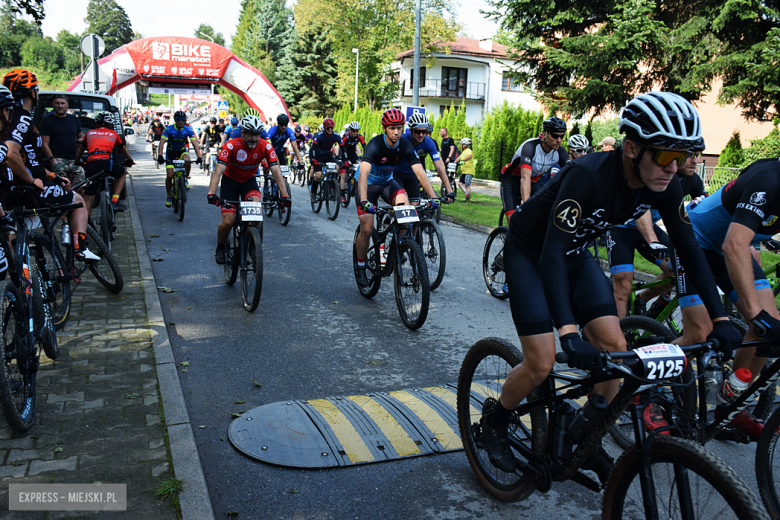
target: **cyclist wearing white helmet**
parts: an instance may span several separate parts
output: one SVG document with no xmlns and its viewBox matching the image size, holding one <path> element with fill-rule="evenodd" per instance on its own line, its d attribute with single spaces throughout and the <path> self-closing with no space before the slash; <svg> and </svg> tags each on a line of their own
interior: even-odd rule
<svg viewBox="0 0 780 520">
<path fill-rule="evenodd" d="M 464 203 L 470 203 L 471 187 L 471 183 L 474 173 L 474 169 L 473 154 L 471 149 L 472 141 L 469 137 L 465 137 L 460 140 L 461 148 L 461 153 L 458 160 L 461 173 L 458 183 L 465 195 Z"/>
<path fill-rule="evenodd" d="M 260 165 L 265 161 L 268 165 L 282 196 L 280 211 L 289 211 L 291 204 L 278 163 L 277 155 L 269 142 L 260 137 L 264 127 L 262 122 L 257 116 L 249 115 L 241 120 L 242 134 L 240 138 L 230 140 L 223 145 L 218 156 L 216 169 L 211 177 L 207 199 L 209 204 L 220 205 L 220 198 L 225 201 L 242 201 L 251 200 L 260 202 L 262 198 L 255 175 Z M 235 218 L 235 208 L 221 208 L 222 220 L 218 227 L 215 259 L 218 264 L 224 264 L 226 260 L 226 243 Z M 216 195 L 218 186 L 220 186 L 220 197 Z"/>
<path fill-rule="evenodd" d="M 555 362 L 556 342 L 553 330 L 557 328 L 562 350 L 567 354 L 569 365 L 585 370 L 600 369 L 603 365 L 602 351 L 626 351 L 626 340 L 621 330 L 611 288 L 599 265 L 587 249 L 588 244 L 614 226 L 636 220 L 652 207 L 658 209 L 685 265 L 694 267 L 687 275 L 694 282 L 715 326 L 709 337 L 718 339 L 722 349 L 729 355 L 732 348 L 741 343 L 741 335 L 729 324 L 712 275 L 684 211 L 682 189 L 676 174 L 678 162 L 683 162 L 700 136 L 699 119 L 693 106 L 682 97 L 668 92 L 639 95 L 622 112 L 620 128 L 626 135 L 624 146 L 610 152 L 589 154 L 565 165 L 542 190 L 525 202 L 511 222 L 503 257 L 510 295 L 523 295 L 510 298 L 511 313 L 523 348 L 523 361 L 508 374 L 494 412 L 485 407 L 481 426 L 486 449 L 493 464 L 503 472 L 516 471 L 516 460 L 509 442 L 508 429 L 515 408 L 532 390 L 546 379 Z M 599 445 L 583 468 L 595 471 L 600 481 L 605 483 L 613 462 Z M 612 401 L 618 389 L 619 380 L 596 384 L 593 391 Z M 579 337 L 578 324 L 582 327 L 590 343 Z"/>
<path fill-rule="evenodd" d="M 413 146 L 424 169 L 424 157 L 429 155 L 434 163 L 434 167 L 448 195 L 446 202 L 451 202 L 455 197 L 450 185 L 443 162 L 434 142 L 428 135 L 428 129 L 429 121 L 427 115 L 416 111 L 408 118 L 408 130 L 402 135 L 402 139 L 409 141 Z M 401 159 L 394 169 L 393 177 L 405 190 L 410 197 L 419 197 L 420 189 L 420 181 L 414 172 L 410 163 L 406 159 Z"/>
<path fill-rule="evenodd" d="M 590 146 L 589 141 L 583 134 L 573 134 L 568 141 L 568 148 L 570 160 L 578 159 L 577 158 L 587 154 Z"/>
<path fill-rule="evenodd" d="M 353 121 L 347 125 L 347 130 L 346 134 L 343 138 L 340 148 L 341 153 L 342 165 L 340 172 L 340 185 L 342 202 L 346 202 L 346 175 L 348 168 L 352 165 L 356 166 L 356 174 L 362 154 L 366 144 L 364 137 L 360 133 L 361 125 L 358 121 Z M 360 145 L 360 155 L 358 155 L 358 145 Z M 351 195 L 356 196 L 356 194 Z"/>
</svg>

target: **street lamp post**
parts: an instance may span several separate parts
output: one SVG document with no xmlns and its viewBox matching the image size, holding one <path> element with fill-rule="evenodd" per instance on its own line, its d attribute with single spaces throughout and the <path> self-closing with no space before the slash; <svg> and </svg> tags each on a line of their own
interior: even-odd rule
<svg viewBox="0 0 780 520">
<path fill-rule="evenodd" d="M 355 87 L 355 95 L 354 108 L 354 112 L 357 112 L 358 106 L 358 78 L 359 56 L 359 48 L 353 48 L 351 52 L 356 53 L 356 64 Z"/>
<path fill-rule="evenodd" d="M 210 84 L 211 92 L 211 97 L 209 101 L 209 104 L 210 108 L 214 108 L 212 107 L 214 92 L 214 84 L 212 83 Z M 213 42 L 211 43 L 215 43 L 213 38 L 210 36 L 196 29 L 196 32 L 208 38 Z"/>
</svg>

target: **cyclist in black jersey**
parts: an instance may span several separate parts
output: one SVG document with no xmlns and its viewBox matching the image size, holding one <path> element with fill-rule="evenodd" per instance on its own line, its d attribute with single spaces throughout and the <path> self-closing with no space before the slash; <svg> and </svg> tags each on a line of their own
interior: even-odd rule
<svg viewBox="0 0 780 520">
<path fill-rule="evenodd" d="M 565 149 L 560 146 L 564 135 L 567 129 L 565 122 L 557 117 L 551 117 L 543 122 L 544 133 L 542 137 L 529 139 L 522 143 L 515 153 L 510 164 L 505 165 L 500 173 L 501 189 L 501 196 L 508 224 L 511 217 L 519 206 L 532 196 L 556 173 L 568 162 L 569 156 Z"/>
<path fill-rule="evenodd" d="M 346 201 L 346 179 L 347 171 L 350 165 L 359 166 L 358 146 L 360 146 L 361 156 L 365 148 L 366 144 L 363 135 L 359 133 L 361 126 L 358 121 L 353 121 L 347 125 L 346 135 L 343 136 L 340 146 L 342 165 L 340 171 L 340 179 L 341 199 L 343 203 Z"/>
<path fill-rule="evenodd" d="M 504 260 L 513 319 L 523 348 L 523 363 L 514 368 L 506 378 L 496 410 L 482 420 L 483 438 L 492 463 L 502 471 L 513 472 L 516 467 L 507 432 L 511 410 L 551 373 L 556 352 L 553 328 L 557 328 L 562 350 L 568 354 L 570 365 L 583 369 L 600 368 L 599 350 L 623 351 L 627 346 L 618 321 L 615 303 L 608 281 L 587 248 L 589 243 L 615 225 L 631 222 L 653 207 L 658 209 L 685 265 L 696 265 L 689 275 L 703 289 L 700 294 L 715 325 L 711 337 L 718 338 L 726 354 L 742 340 L 726 316 L 710 271 L 684 212 L 682 190 L 676 174 L 678 164 L 687 160 L 690 147 L 701 137 L 698 116 L 690 102 L 675 94 L 661 92 L 640 95 L 629 103 L 621 114 L 620 130 L 626 134 L 624 146 L 612 152 L 589 154 L 567 164 L 533 197 L 524 203 L 511 222 L 504 251 Z M 603 448 L 599 448 L 582 468 L 595 470 L 603 484 L 611 469 L 611 461 Z M 594 391 L 611 400 L 617 392 L 619 382 L 615 380 L 594 386 Z M 581 325 L 592 344 L 584 341 L 578 334 L 577 324 Z"/>
<path fill-rule="evenodd" d="M 209 121 L 209 126 L 200 133 L 200 144 L 206 147 L 205 162 L 206 164 L 210 164 L 210 157 L 211 155 L 210 148 L 216 146 L 218 155 L 221 139 L 221 133 L 217 125 L 217 120 L 215 117 L 211 117 Z"/>
</svg>

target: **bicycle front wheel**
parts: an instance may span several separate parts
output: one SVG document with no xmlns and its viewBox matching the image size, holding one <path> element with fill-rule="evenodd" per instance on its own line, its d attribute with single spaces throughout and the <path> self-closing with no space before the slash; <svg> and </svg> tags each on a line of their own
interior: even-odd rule
<svg viewBox="0 0 780 520">
<path fill-rule="evenodd" d="M 100 194 L 99 206 L 100 220 L 100 228 L 101 236 L 110 250 L 111 247 L 112 236 L 113 217 L 110 202 L 110 194 L 106 191 L 102 191 Z"/>
<path fill-rule="evenodd" d="M 100 256 L 100 261 L 88 264 L 89 269 L 102 285 L 110 291 L 116 293 L 121 292 L 124 286 L 123 278 L 117 263 L 112 254 L 96 231 L 89 225 L 87 227 L 87 234 L 89 238 L 89 242 L 94 249 L 94 253 Z"/>
<path fill-rule="evenodd" d="M 187 194 L 185 177 L 183 176 L 179 178 L 178 187 L 178 192 L 179 214 L 179 220 L 180 222 L 184 220 L 185 213 L 185 209 Z"/>
<path fill-rule="evenodd" d="M 19 363 L 19 355 L 25 348 L 26 337 L 24 324 L 26 320 L 23 316 L 23 306 L 16 287 L 9 280 L 0 281 L 0 317 L 2 321 L 2 341 L 0 341 L 0 406 L 7 422 L 12 429 L 19 432 L 29 431 L 33 423 L 36 401 L 35 382 L 34 375 L 23 369 Z"/>
<path fill-rule="evenodd" d="M 394 282 L 396 302 L 402 320 L 405 326 L 413 330 L 417 329 L 425 323 L 429 308 L 430 289 L 428 279 L 428 272 L 423 253 L 418 244 L 409 238 L 398 243 L 398 251 L 389 261 L 396 262 L 394 273 Z"/>
<path fill-rule="evenodd" d="M 439 287 L 443 279 L 446 266 L 446 249 L 441 229 L 434 221 L 426 220 L 420 221 L 417 240 L 423 253 L 428 269 L 428 278 L 430 282 L 430 290 L 432 291 Z"/>
<path fill-rule="evenodd" d="M 761 497 L 772 518 L 780 518 L 780 449 L 778 445 L 780 438 L 780 407 L 771 416 L 765 425 L 757 446 L 755 468 L 758 486 Z"/>
<path fill-rule="evenodd" d="M 238 273 L 239 253 L 238 246 L 240 242 L 239 237 L 239 226 L 234 226 L 229 234 L 225 247 L 226 247 L 226 261 L 223 265 L 224 276 L 227 284 L 231 286 L 235 283 Z"/>
<path fill-rule="evenodd" d="M 248 227 L 245 232 L 242 242 L 242 246 L 244 253 L 242 256 L 244 261 L 240 268 L 242 298 L 245 309 L 249 312 L 254 312 L 258 305 L 261 295 L 263 279 L 263 263 L 262 244 L 259 231 L 254 227 Z"/>
<path fill-rule="evenodd" d="M 326 209 L 328 218 L 332 221 L 337 219 L 341 205 L 340 203 L 339 186 L 335 180 L 331 180 L 326 183 L 327 189 L 325 193 L 326 197 Z"/>
<path fill-rule="evenodd" d="M 491 495 L 504 502 L 517 501 L 527 498 L 536 488 L 532 478 L 516 473 L 505 473 L 491 464 L 482 435 L 482 418 L 490 415 L 497 405 L 502 386 L 512 368 L 522 362 L 522 355 L 515 346 L 505 340 L 497 338 L 485 338 L 474 344 L 468 352 L 461 366 L 457 390 L 457 411 L 460 434 L 467 458 L 480 483 Z M 518 417 L 514 411 L 510 419 L 509 434 L 515 457 L 527 463 L 529 454 L 542 455 L 545 450 L 547 435 L 547 419 L 544 407 L 535 407 L 527 414 Z M 527 399 L 534 399 L 536 394 L 534 390 Z"/>
<path fill-rule="evenodd" d="M 291 214 L 291 207 L 284 208 L 280 207 L 278 211 L 278 217 L 281 225 L 285 226 L 289 223 Z M 285 178 L 285 186 L 289 197 L 291 198 L 291 194 L 289 182 Z"/>
<path fill-rule="evenodd" d="M 323 192 L 326 188 L 326 181 L 322 180 L 318 187 L 319 191 L 316 196 L 316 197 L 311 203 L 312 210 L 314 213 L 318 213 L 321 211 L 323 200 Z"/>
<path fill-rule="evenodd" d="M 36 255 L 42 254 L 42 258 L 37 259 L 39 270 L 46 269 L 48 281 L 51 285 L 51 291 L 49 295 L 49 301 L 53 322 L 56 329 L 61 329 L 68 320 L 71 303 L 71 291 L 70 278 L 64 257 L 59 247 L 54 248 L 49 238 L 42 235 L 35 235 L 34 239 L 37 251 Z"/>
<path fill-rule="evenodd" d="M 369 281 L 368 286 L 364 287 L 358 283 L 357 286 L 361 295 L 369 299 L 376 295 L 381 285 L 381 266 L 379 250 L 377 246 L 378 240 L 378 234 L 374 228 L 369 241 L 369 245 L 367 255 L 365 262 L 366 268 L 366 274 Z M 357 261 L 356 242 L 360 232 L 360 225 L 358 225 L 353 240 L 352 256 L 353 264 L 353 271 L 357 281 L 357 272 L 358 266 Z"/>
<path fill-rule="evenodd" d="M 493 230 L 488 237 L 483 253 L 483 277 L 489 292 L 493 296 L 499 299 L 503 300 L 509 297 L 509 293 L 506 287 L 506 277 L 504 269 L 504 262 L 503 258 L 505 241 L 508 234 L 508 228 L 504 227 L 498 227 Z"/>
<path fill-rule="evenodd" d="M 50 305 L 44 302 L 44 298 L 45 290 L 41 278 L 39 274 L 33 274 L 31 278 L 32 282 L 32 298 L 34 327 L 36 332 L 39 336 L 40 342 L 47 357 L 52 360 L 56 360 L 58 353 L 58 344 L 55 329 L 51 315 Z"/>
<path fill-rule="evenodd" d="M 177 174 L 174 174 L 174 179 L 172 189 L 172 208 L 175 214 L 178 214 L 179 208 L 179 189 L 180 179 Z"/>
<path fill-rule="evenodd" d="M 655 437 L 650 448 L 650 473 L 655 492 L 653 496 L 644 497 L 640 481 L 641 461 L 637 450 L 626 451 L 618 459 L 608 481 L 603 497 L 602 519 L 610 520 L 657 518 L 714 519 L 759 519 L 768 518 L 755 495 L 734 470 L 717 457 L 693 442 L 673 437 Z M 655 517 L 648 507 L 655 508 Z"/>
</svg>

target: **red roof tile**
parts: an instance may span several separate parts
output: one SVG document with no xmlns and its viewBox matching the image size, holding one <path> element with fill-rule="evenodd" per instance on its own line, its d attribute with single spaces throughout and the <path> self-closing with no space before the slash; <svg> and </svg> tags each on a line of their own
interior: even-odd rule
<svg viewBox="0 0 780 520">
<path fill-rule="evenodd" d="M 504 58 L 508 58 L 507 47 L 492 41 L 492 52 L 487 51 L 479 46 L 480 40 L 467 38 L 456 38 L 455 42 L 449 42 L 450 54 L 455 55 L 465 55 L 485 57 Z M 414 56 L 414 49 L 396 55 L 396 59 L 401 60 L 405 58 Z M 441 42 L 437 42 L 440 48 L 440 52 L 444 53 L 444 46 Z"/>
</svg>

